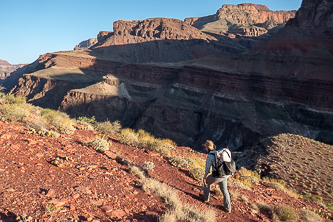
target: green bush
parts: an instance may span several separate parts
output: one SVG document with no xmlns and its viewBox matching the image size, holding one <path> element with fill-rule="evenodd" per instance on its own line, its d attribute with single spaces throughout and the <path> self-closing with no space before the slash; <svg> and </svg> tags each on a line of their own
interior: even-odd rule
<svg viewBox="0 0 333 222">
<path fill-rule="evenodd" d="M 100 138 L 97 138 L 93 140 L 89 142 L 88 141 L 88 146 L 92 147 L 93 148 L 97 151 L 99 152 L 103 152 L 109 150 L 109 148 L 110 144 L 105 140 Z"/>
<path fill-rule="evenodd" d="M 78 117 L 78 121 L 79 123 L 88 124 L 92 125 L 96 123 L 95 116 L 93 116 L 90 118 L 83 116 L 82 117 Z"/>
</svg>

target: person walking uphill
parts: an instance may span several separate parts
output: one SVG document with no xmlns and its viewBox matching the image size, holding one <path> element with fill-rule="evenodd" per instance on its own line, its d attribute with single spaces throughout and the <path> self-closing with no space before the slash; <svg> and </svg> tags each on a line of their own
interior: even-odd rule
<svg viewBox="0 0 333 222">
<path fill-rule="evenodd" d="M 218 183 L 221 191 L 222 191 L 224 199 L 224 205 L 221 206 L 221 209 L 226 212 L 231 213 L 231 210 L 230 195 L 227 188 L 227 178 L 231 175 L 226 175 L 221 178 L 219 177 L 215 177 L 211 174 L 207 177 L 210 171 L 210 168 L 213 167 L 213 171 L 215 171 L 215 156 L 216 148 L 215 144 L 211 141 L 207 140 L 205 144 L 203 144 L 203 145 L 208 153 L 206 160 L 205 175 L 204 173 L 203 182 L 203 188 L 204 194 L 199 193 L 199 197 L 203 200 L 207 202 L 209 201 L 210 195 L 210 188 L 211 184 L 216 183 Z M 230 162 L 231 160 L 231 153 L 229 149 L 225 149 L 225 152 L 223 152 L 223 161 Z"/>
</svg>

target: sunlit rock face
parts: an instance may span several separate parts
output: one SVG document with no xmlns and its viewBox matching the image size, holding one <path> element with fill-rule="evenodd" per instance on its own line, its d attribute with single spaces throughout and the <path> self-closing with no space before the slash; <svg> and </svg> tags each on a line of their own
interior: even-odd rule
<svg viewBox="0 0 333 222">
<path fill-rule="evenodd" d="M 225 4 L 213 15 L 202 17 L 186 18 L 185 22 L 194 26 L 203 31 L 212 33 L 228 35 L 232 34 L 241 37 L 257 37 L 265 34 L 277 28 L 281 28 L 288 20 L 295 17 L 296 10 L 288 11 L 272 11 L 268 9 L 265 5 L 247 4 L 243 4 L 235 5 Z"/>
</svg>

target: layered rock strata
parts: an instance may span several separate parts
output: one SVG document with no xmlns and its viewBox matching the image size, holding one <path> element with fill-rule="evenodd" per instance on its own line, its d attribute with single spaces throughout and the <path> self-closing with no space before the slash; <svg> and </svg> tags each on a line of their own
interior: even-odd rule
<svg viewBox="0 0 333 222">
<path fill-rule="evenodd" d="M 267 33 L 274 28 L 278 27 L 286 23 L 289 19 L 294 18 L 296 12 L 295 10 L 289 11 L 273 11 L 269 10 L 266 6 L 262 5 L 250 4 L 245 4 L 233 5 L 225 4 L 213 15 L 202 17 L 190 18 L 186 18 L 185 22 L 203 31 L 212 33 L 223 34 L 232 34 L 245 37 L 257 37 L 263 35 Z"/>
</svg>

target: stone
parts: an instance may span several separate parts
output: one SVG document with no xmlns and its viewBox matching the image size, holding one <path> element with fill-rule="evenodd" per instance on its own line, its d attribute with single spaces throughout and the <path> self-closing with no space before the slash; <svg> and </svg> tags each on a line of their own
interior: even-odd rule
<svg viewBox="0 0 333 222">
<path fill-rule="evenodd" d="M 116 159 L 116 155 L 117 156 L 114 152 L 110 151 L 105 151 L 105 153 L 104 151 L 105 155 L 112 159 Z"/>
<path fill-rule="evenodd" d="M 119 209 L 116 210 L 111 213 L 111 217 L 119 218 L 123 218 L 126 214 L 123 210 Z"/>
<path fill-rule="evenodd" d="M 108 205 L 104 205 L 106 206 L 102 206 L 101 209 L 107 213 L 111 212 L 113 209 L 114 208 Z"/>
<path fill-rule="evenodd" d="M 86 194 L 91 194 L 92 193 L 89 187 L 81 186 L 77 186 L 73 188 L 75 189 L 73 190 L 79 191 Z"/>
<path fill-rule="evenodd" d="M 57 199 L 53 199 L 48 202 L 48 203 L 52 204 L 56 206 L 62 206 L 66 204 L 67 200 L 65 199 L 60 199 L 62 200 Z"/>
<path fill-rule="evenodd" d="M 49 189 L 46 194 L 47 197 L 53 197 L 55 194 L 55 190 L 53 189 Z"/>
<path fill-rule="evenodd" d="M 2 139 L 3 139 L 7 140 L 11 138 L 11 134 L 2 134 L 0 137 Z"/>
</svg>

